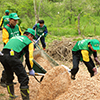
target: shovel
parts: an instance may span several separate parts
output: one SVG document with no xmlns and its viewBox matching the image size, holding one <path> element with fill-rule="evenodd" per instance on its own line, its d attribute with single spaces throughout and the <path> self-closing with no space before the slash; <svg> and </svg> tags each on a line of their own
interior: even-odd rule
<svg viewBox="0 0 100 100">
<path fill-rule="evenodd" d="M 64 65 L 60 65 L 63 66 L 68 72 L 69 74 L 71 70 L 72 69 L 70 69 L 66 66 Z"/>
<path fill-rule="evenodd" d="M 35 41 L 34 45 L 37 44 L 37 43 L 44 34 L 44 33 L 41 35 L 40 36 L 36 41 L 33 39 L 34 43 Z"/>
</svg>

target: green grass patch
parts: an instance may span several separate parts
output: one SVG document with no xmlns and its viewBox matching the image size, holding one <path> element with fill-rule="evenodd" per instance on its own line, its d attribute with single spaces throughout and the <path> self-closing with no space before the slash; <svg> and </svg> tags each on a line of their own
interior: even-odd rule
<svg viewBox="0 0 100 100">
<path fill-rule="evenodd" d="M 1 93 L 0 96 L 1 98 L 1 96 L 5 96 L 6 95 Z"/>
<path fill-rule="evenodd" d="M 73 39 L 73 41 L 79 41 L 83 39 L 81 38 L 77 38 Z"/>
</svg>

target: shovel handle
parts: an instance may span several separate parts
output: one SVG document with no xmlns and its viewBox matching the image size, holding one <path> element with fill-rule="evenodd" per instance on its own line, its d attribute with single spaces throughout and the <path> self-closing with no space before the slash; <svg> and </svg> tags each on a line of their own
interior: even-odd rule
<svg viewBox="0 0 100 100">
<path fill-rule="evenodd" d="M 40 73 L 35 73 L 35 76 L 44 76 L 46 74 Z M 26 73 L 29 75 L 29 72 Z"/>
<path fill-rule="evenodd" d="M 32 40 L 36 43 L 33 44 L 36 44 L 44 34 L 40 35 L 40 36 L 36 41 Z"/>
</svg>

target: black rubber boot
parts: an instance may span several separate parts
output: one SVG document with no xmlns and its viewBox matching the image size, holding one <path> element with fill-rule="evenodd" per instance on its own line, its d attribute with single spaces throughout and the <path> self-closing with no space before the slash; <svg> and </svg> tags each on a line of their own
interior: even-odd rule
<svg viewBox="0 0 100 100">
<path fill-rule="evenodd" d="M 21 91 L 22 99 L 25 100 L 30 100 L 29 97 L 29 87 L 27 86 L 21 86 L 20 91 Z"/>
<path fill-rule="evenodd" d="M 75 75 L 72 75 L 71 73 L 71 79 L 75 80 Z"/>
<path fill-rule="evenodd" d="M 7 88 L 9 95 L 9 100 L 13 100 L 17 97 L 19 96 L 15 96 L 14 93 L 14 85 L 13 84 L 9 84 L 8 86 L 7 84 Z"/>
</svg>

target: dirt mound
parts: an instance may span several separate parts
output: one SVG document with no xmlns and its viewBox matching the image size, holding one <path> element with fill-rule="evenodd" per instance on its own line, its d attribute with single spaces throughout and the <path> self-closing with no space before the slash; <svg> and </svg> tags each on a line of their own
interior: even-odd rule
<svg viewBox="0 0 100 100">
<path fill-rule="evenodd" d="M 83 67 L 77 75 L 76 80 L 72 81 L 74 80 L 71 80 L 71 85 L 69 87 L 68 91 L 67 91 L 55 99 L 56 100 L 100 100 L 100 73 L 99 73 L 93 77 L 91 78 L 88 72 L 85 71 L 85 69 L 82 69 L 86 67 Z"/>
<path fill-rule="evenodd" d="M 64 67 L 60 66 L 53 68 L 47 72 L 41 84 L 37 95 L 37 99 L 35 100 L 54 100 L 55 98 L 63 93 L 68 90 L 68 88 L 71 82 L 70 83 L 70 78 L 68 73 L 66 69 Z"/>
<path fill-rule="evenodd" d="M 51 43 L 53 44 L 50 44 L 48 49 L 46 51 L 50 56 L 56 60 L 67 61 L 72 61 L 72 49 L 76 42 L 72 42 L 72 41 L 65 39 L 67 40 L 63 39 L 65 40 L 59 41 L 56 40 Z"/>
</svg>

